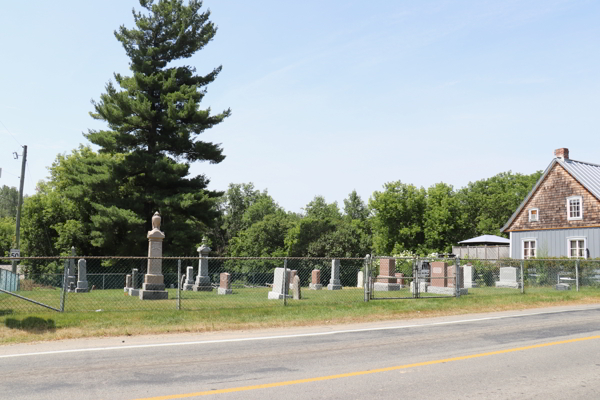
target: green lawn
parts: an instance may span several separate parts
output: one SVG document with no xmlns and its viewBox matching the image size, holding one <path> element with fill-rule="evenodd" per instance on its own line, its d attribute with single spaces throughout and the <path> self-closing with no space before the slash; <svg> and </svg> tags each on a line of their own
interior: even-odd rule
<svg viewBox="0 0 600 400">
<path fill-rule="evenodd" d="M 600 303 L 600 289 L 585 287 L 580 291 L 557 291 L 549 287 L 526 288 L 526 293 L 521 295 L 520 290 L 485 287 L 469 289 L 469 294 L 458 298 L 429 298 L 398 300 L 383 300 L 363 302 L 363 289 L 348 288 L 338 291 L 313 291 L 302 288 L 303 299 L 299 301 L 288 299 L 285 308 L 282 300 L 267 300 L 268 288 L 235 288 L 233 295 L 219 295 L 215 292 L 182 292 L 181 310 L 177 310 L 176 289 L 169 289 L 169 300 L 145 301 L 125 295 L 122 289 L 108 290 L 96 290 L 89 293 L 68 293 L 66 300 L 66 313 L 58 313 L 5 294 L 0 294 L 0 343 L 11 343 L 85 337 L 132 335 L 177 332 L 195 332 L 342 323 L 413 318 L 541 307 L 553 305 Z M 51 305 L 58 308 L 60 304 L 60 290 L 40 289 L 29 291 L 19 291 L 20 295 Z M 377 298 L 408 296 L 408 291 L 394 292 L 376 292 Z"/>
</svg>

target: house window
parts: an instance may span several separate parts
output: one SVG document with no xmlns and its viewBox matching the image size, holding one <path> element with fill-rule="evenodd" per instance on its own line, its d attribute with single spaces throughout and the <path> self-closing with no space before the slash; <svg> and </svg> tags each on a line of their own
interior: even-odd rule
<svg viewBox="0 0 600 400">
<path fill-rule="evenodd" d="M 586 245 L 586 237 L 571 237 L 567 238 L 568 250 L 568 254 L 569 258 L 587 258 Z"/>
<path fill-rule="evenodd" d="M 535 258 L 536 256 L 536 239 L 523 239 L 522 242 L 522 253 L 523 259 Z"/>
<path fill-rule="evenodd" d="M 535 208 L 533 208 L 529 210 L 529 222 L 534 222 L 539 221 L 539 209 Z"/>
<path fill-rule="evenodd" d="M 573 196 L 568 198 L 567 199 L 567 220 L 581 220 L 583 217 L 583 211 L 582 196 Z"/>
</svg>

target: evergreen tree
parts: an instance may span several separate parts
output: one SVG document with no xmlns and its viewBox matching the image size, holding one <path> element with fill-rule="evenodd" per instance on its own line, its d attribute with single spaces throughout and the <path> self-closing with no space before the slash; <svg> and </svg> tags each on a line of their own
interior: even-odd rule
<svg viewBox="0 0 600 400">
<path fill-rule="evenodd" d="M 104 246 L 101 236 L 116 223 L 136 225 L 136 216 L 145 222 L 145 227 L 138 225 L 135 235 L 141 241 L 129 249 L 139 248 L 145 240 L 144 231 L 151 228 L 151 215 L 158 210 L 163 217 L 163 228 L 167 233 L 165 253 L 190 252 L 217 215 L 215 208 L 216 198 L 222 194 L 206 190 L 209 181 L 204 175 L 188 178 L 190 164 L 197 161 L 220 162 L 225 158 L 218 144 L 198 140 L 198 136 L 230 115 L 230 109 L 214 115 L 210 109 L 200 109 L 199 105 L 205 94 L 207 85 L 214 81 L 221 69 L 220 65 L 207 75 L 197 75 L 193 66 L 174 66 L 173 62 L 190 57 L 212 40 L 216 32 L 216 26 L 209 21 L 210 11 L 200 12 L 202 1 L 191 0 L 185 5 L 182 0 L 140 0 L 140 4 L 148 13 L 133 12 L 136 28 L 129 29 L 122 25 L 115 35 L 122 44 L 130 60 L 131 76 L 114 75 L 119 90 L 110 81 L 98 102 L 92 101 L 95 111 L 91 116 L 108 124 L 108 130 L 89 130 L 85 137 L 100 147 L 99 154 L 120 155 L 111 170 L 111 174 L 120 185 L 118 196 L 94 205 L 93 229 L 91 234 L 96 240 L 95 246 Z"/>
</svg>

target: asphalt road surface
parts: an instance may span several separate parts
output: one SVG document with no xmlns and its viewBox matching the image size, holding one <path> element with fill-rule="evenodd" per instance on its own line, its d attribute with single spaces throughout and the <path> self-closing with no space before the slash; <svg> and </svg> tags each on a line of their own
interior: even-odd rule
<svg viewBox="0 0 600 400">
<path fill-rule="evenodd" d="M 194 335 L 182 335 L 76 340 L 0 347 L 0 399 L 99 399 L 112 400 L 151 399 L 155 400 L 212 398 L 217 399 L 430 399 L 434 398 L 455 399 L 600 399 L 600 306 L 581 306 L 485 314 L 356 325 Z"/>
</svg>

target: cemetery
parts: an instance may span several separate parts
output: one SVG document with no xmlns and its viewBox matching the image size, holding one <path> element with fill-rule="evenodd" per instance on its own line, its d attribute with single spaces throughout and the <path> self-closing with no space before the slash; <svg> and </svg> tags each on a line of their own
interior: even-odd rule
<svg viewBox="0 0 600 400">
<path fill-rule="evenodd" d="M 210 257 L 211 249 L 205 241 L 196 250 L 199 257 L 162 257 L 165 233 L 160 230 L 161 217 L 157 211 L 152 218 L 152 230 L 148 232 L 148 256 L 113 259 L 98 257 L 77 257 L 73 248 L 71 257 L 64 260 L 64 274 L 29 275 L 26 280 L 6 276 L 10 272 L 3 272 L 3 280 L 11 284 L 7 291 L 27 301 L 21 301 L 4 292 L 0 293 L 0 299 L 6 304 L 15 302 L 14 309 L 25 312 L 40 311 L 39 304 L 49 309 L 69 311 L 106 311 L 239 308 L 279 306 L 283 304 L 340 304 L 381 299 L 400 299 L 466 296 L 521 295 L 526 287 L 528 291 L 564 291 L 596 288 L 600 287 L 600 263 L 583 262 L 582 267 L 575 260 L 555 260 L 550 261 L 429 259 L 387 257 L 333 259 L 329 258 L 313 259 L 263 258 L 243 260 L 228 258 Z M 114 271 L 98 273 L 106 261 L 112 262 Z M 56 266 L 62 261 L 51 260 Z"/>
</svg>

